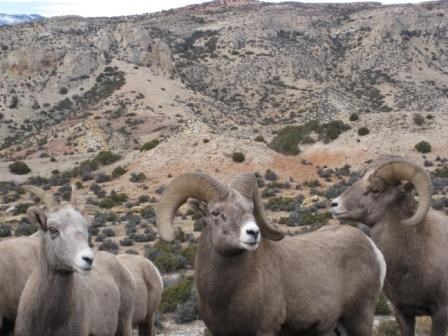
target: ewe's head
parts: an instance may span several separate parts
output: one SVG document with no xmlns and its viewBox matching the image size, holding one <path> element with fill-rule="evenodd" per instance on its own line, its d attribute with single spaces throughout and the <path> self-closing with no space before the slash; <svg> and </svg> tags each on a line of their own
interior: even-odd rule
<svg viewBox="0 0 448 336">
<path fill-rule="evenodd" d="M 390 211 L 398 213 L 397 209 L 391 211 L 391 207 L 400 204 L 402 207 L 401 212 L 409 214 L 409 218 L 402 220 L 402 225 L 415 225 L 423 220 L 430 208 L 432 192 L 432 184 L 429 176 L 423 168 L 399 156 L 384 156 L 379 158 L 369 165 L 361 180 L 357 181 L 352 187 L 348 189 L 337 198 L 333 200 L 331 205 L 333 214 L 336 218 L 353 220 L 364 223 L 369 226 L 373 226 L 384 216 Z M 419 204 L 417 210 L 412 214 L 413 203 L 411 193 L 414 186 L 419 196 Z M 401 184 L 402 180 L 410 183 Z"/>
<path fill-rule="evenodd" d="M 24 186 L 24 189 L 36 195 L 47 205 L 45 210 L 35 207 L 29 208 L 27 212 L 28 218 L 31 223 L 36 225 L 39 229 L 43 249 L 45 257 L 50 268 L 60 272 L 78 272 L 83 273 L 91 270 L 93 264 L 94 256 L 88 244 L 88 234 L 87 223 L 83 215 L 70 204 L 62 205 L 55 203 L 52 197 L 44 191 L 33 186 Z"/>
<path fill-rule="evenodd" d="M 161 238 L 166 241 L 172 241 L 174 237 L 172 222 L 175 212 L 190 196 L 206 204 L 203 210 L 206 224 L 211 230 L 212 244 L 218 253 L 229 256 L 240 252 L 256 250 L 261 239 L 279 240 L 283 238 L 283 234 L 268 224 L 266 220 L 255 177 L 253 174 L 242 174 L 233 179 L 228 187 L 217 180 L 203 173 L 187 173 L 174 179 L 165 190 L 157 208 L 157 224 Z"/>
</svg>

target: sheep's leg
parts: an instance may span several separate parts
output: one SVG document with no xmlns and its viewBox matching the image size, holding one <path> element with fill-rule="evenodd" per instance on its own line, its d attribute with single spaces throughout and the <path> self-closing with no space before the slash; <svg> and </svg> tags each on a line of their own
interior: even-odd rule
<svg viewBox="0 0 448 336">
<path fill-rule="evenodd" d="M 153 336 L 155 335 L 154 331 L 153 324 L 147 321 L 145 323 L 138 325 L 138 335 L 141 336 Z"/>
<path fill-rule="evenodd" d="M 448 332 L 448 307 L 443 307 L 435 312 L 432 316 L 432 325 L 431 336 L 445 336 Z"/>
<path fill-rule="evenodd" d="M 414 336 L 415 334 L 415 325 L 416 321 L 415 316 L 410 316 L 402 314 L 398 309 L 395 309 L 395 316 L 400 328 L 401 334 L 401 336 Z"/>
<path fill-rule="evenodd" d="M 351 309 L 343 314 L 340 321 L 345 330 L 346 334 L 350 336 L 372 336 L 373 331 L 373 327 L 374 313 L 370 305 L 364 307 L 358 308 L 358 307 Z"/>
</svg>

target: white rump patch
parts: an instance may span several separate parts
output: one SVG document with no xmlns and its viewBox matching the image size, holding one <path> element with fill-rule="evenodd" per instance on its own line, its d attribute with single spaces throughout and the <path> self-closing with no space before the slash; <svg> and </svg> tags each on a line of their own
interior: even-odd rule
<svg viewBox="0 0 448 336">
<path fill-rule="evenodd" d="M 371 244 L 375 253 L 376 257 L 380 267 L 380 278 L 381 290 L 383 287 L 387 269 L 386 263 L 383 255 L 382 252 L 381 252 L 373 241 L 373 240 L 368 237 L 367 237 Z"/>
</svg>

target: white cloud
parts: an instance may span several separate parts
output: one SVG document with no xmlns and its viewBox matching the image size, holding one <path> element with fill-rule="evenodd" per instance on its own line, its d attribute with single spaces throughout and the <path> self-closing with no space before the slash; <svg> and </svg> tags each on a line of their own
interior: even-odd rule
<svg viewBox="0 0 448 336">
<path fill-rule="evenodd" d="M 8 0 L 3 3 L 15 3 L 23 5 L 27 4 L 32 7 L 32 11 L 36 12 L 45 16 L 68 15 L 95 16 L 113 16 L 139 14 L 164 10 L 188 5 L 196 3 L 205 2 L 200 0 L 167 0 L 163 1 L 157 0 L 127 0 L 129 1 L 117 0 Z M 419 2 L 419 0 L 383 0 L 383 4 Z M 347 2 L 339 0 L 302 0 L 302 2 Z M 273 2 L 279 2 L 282 0 L 270 0 Z M 2 2 L 0 0 L 0 11 L 1 13 Z M 358 2 L 363 0 L 354 0 Z"/>
</svg>

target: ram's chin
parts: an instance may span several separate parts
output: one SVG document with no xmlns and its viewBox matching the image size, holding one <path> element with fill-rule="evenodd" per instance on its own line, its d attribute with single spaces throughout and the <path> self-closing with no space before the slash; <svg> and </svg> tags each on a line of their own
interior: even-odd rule
<svg viewBox="0 0 448 336">
<path fill-rule="evenodd" d="M 241 247 L 246 250 L 251 251 L 253 251 L 257 249 L 259 244 L 257 243 L 259 242 L 254 243 L 250 243 L 240 242 Z"/>
</svg>

